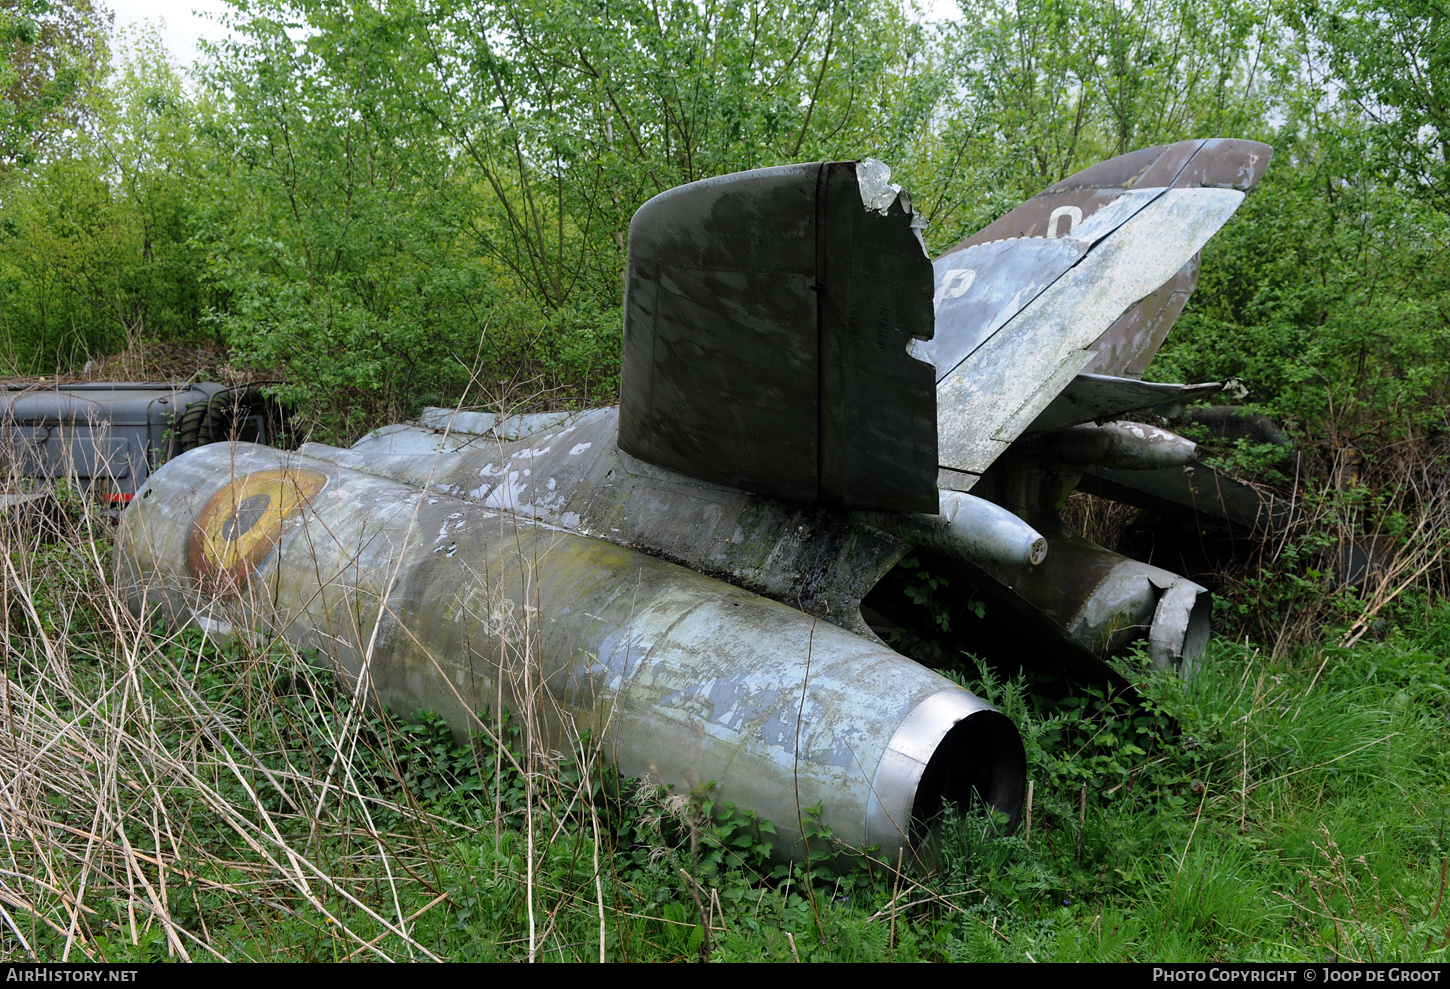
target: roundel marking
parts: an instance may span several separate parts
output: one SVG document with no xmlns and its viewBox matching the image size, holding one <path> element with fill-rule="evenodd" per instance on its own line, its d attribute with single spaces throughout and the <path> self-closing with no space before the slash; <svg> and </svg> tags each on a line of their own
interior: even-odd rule
<svg viewBox="0 0 1450 989">
<path fill-rule="evenodd" d="M 325 473 L 304 469 L 272 469 L 237 478 L 213 494 L 198 513 L 187 543 L 187 558 L 191 575 L 203 592 L 213 598 L 236 595 L 265 562 L 281 538 L 285 521 L 299 513 L 328 482 Z"/>
</svg>

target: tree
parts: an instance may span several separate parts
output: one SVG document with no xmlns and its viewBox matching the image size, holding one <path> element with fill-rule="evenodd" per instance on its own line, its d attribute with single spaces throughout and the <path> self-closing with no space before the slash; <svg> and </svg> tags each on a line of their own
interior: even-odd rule
<svg viewBox="0 0 1450 989">
<path fill-rule="evenodd" d="M 8 361 L 24 372 L 43 372 L 72 367 L 89 358 L 149 339 L 185 339 L 196 336 L 205 307 L 202 253 L 192 241 L 193 219 L 200 196 L 200 160 L 192 123 L 201 108 L 187 95 L 158 38 L 143 34 L 128 48 L 120 65 L 103 84 L 93 87 L 86 110 L 89 125 L 8 178 L 0 214 L 0 322 L 11 344 Z"/>
<path fill-rule="evenodd" d="M 214 319 L 241 361 L 285 373 L 297 396 L 316 403 L 344 433 L 352 420 L 402 413 L 418 401 L 456 395 L 468 381 L 472 361 L 493 309 L 494 290 L 487 270 L 461 246 L 468 220 L 453 206 L 449 158 L 437 137 L 398 125 L 396 95 L 386 89 L 388 74 L 380 63 L 328 62 L 323 55 L 336 39 L 317 35 L 296 41 L 293 12 L 274 4 L 239 5 L 233 38 L 218 48 L 204 80 L 217 103 L 201 125 L 213 147 L 194 238 L 210 256 L 208 283 L 222 298 Z"/>
<path fill-rule="evenodd" d="M 374 125 L 408 129 L 412 145 L 432 144 L 449 159 L 456 181 L 449 186 L 476 248 L 533 301 L 551 311 L 569 305 L 618 305 L 627 221 L 644 200 L 675 185 L 732 171 L 794 161 L 879 154 L 897 128 L 889 110 L 890 91 L 921 39 L 890 0 L 831 0 L 805 5 L 777 0 L 651 3 L 644 0 L 503 0 L 482 4 L 457 0 L 403 0 L 385 5 L 304 0 L 294 7 L 318 33 L 309 43 L 328 76 L 368 94 L 357 108 Z"/>
<path fill-rule="evenodd" d="M 44 0 L 0 0 L 0 169 L 32 161 L 45 144 L 63 129 L 81 127 L 84 110 L 84 93 L 88 85 L 105 74 L 108 57 L 106 39 L 113 16 L 92 0 L 69 0 L 63 5 Z"/>
<path fill-rule="evenodd" d="M 1439 209 L 1450 211 L 1450 38 L 1450 14 L 1439 0 L 1345 0 L 1336 4 L 1306 6 L 1298 15 L 1301 30 L 1318 44 L 1311 54 L 1330 71 L 1337 86 L 1327 85 L 1323 95 L 1353 107 L 1369 125 L 1374 166 L 1386 179 L 1403 184 L 1405 190 L 1434 202 Z M 1339 88 L 1332 98 L 1330 88 Z"/>
<path fill-rule="evenodd" d="M 629 219 L 646 198 L 685 181 L 786 161 L 878 156 L 931 119 L 931 106 L 897 113 L 926 90 L 905 85 L 923 38 L 891 0 L 830 0 L 805 6 L 778 1 L 695 3 L 398 0 L 382 5 L 344 0 L 236 0 L 232 40 L 217 49 L 205 81 L 222 111 L 207 126 L 220 151 L 197 228 L 214 260 L 210 278 L 227 300 L 216 319 L 246 360 L 287 370 L 337 407 L 382 402 L 394 408 L 461 390 L 476 355 L 506 380 L 523 367 L 574 394 L 609 394 L 618 359 L 621 291 Z"/>
<path fill-rule="evenodd" d="M 962 20 L 945 26 L 944 56 L 954 75 L 954 96 L 937 121 L 932 169 L 918 188 L 933 224 L 933 244 L 945 248 L 1042 189 L 1099 160 L 1142 147 L 1194 137 L 1262 135 L 1265 130 L 1265 89 L 1280 53 L 1282 31 L 1263 0 L 962 0 Z"/>
<path fill-rule="evenodd" d="M 1434 25 L 1426 21 L 1424 36 L 1405 33 L 1404 9 L 1365 7 L 1291 12 L 1292 44 L 1285 45 L 1277 70 L 1277 126 L 1267 138 L 1277 151 L 1262 185 L 1206 249 L 1199 289 L 1149 374 L 1168 380 L 1208 380 L 1234 375 L 1247 381 L 1253 403 L 1337 447 L 1348 440 L 1372 451 L 1424 428 L 1443 430 L 1450 385 L 1450 217 L 1442 185 L 1444 148 L 1431 117 L 1444 76 L 1400 68 L 1415 63 L 1433 66 Z"/>
</svg>

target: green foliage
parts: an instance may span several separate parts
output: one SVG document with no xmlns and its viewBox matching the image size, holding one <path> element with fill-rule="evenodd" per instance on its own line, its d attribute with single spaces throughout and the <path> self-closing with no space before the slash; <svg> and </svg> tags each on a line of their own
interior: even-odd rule
<svg viewBox="0 0 1450 989">
<path fill-rule="evenodd" d="M 0 332 L 7 344 L 0 351 L 0 368 L 45 373 L 75 367 L 87 360 L 153 339 L 185 339 L 194 334 L 208 298 L 201 279 L 204 255 L 192 241 L 191 184 L 197 178 L 202 155 L 196 144 L 193 120 L 201 106 L 188 96 L 156 37 L 142 34 L 122 50 L 127 57 L 90 108 L 96 128 L 73 136 L 67 153 L 44 160 L 0 186 Z"/>
<path fill-rule="evenodd" d="M 1305 6 L 1295 9 L 1296 26 L 1314 42 L 1314 55 L 1325 63 L 1334 80 L 1342 87 L 1337 100 L 1355 109 L 1368 130 L 1364 168 L 1414 197 L 1425 199 L 1444 213 L 1450 205 L 1445 186 L 1450 172 L 1450 30 L 1443 7 L 1429 0 L 1396 0 L 1370 3 L 1359 0 Z"/>
<path fill-rule="evenodd" d="M 471 219 L 452 211 L 446 195 L 447 162 L 437 142 L 395 123 L 370 86 L 380 69 L 367 63 L 346 62 L 334 76 L 320 53 L 328 39 L 293 42 L 283 10 L 240 6 L 234 35 L 216 55 L 206 78 L 213 91 L 226 94 L 228 106 L 209 119 L 204 130 L 220 155 L 208 175 L 209 191 L 198 214 L 196 239 L 208 258 L 207 280 L 219 297 L 208 321 L 247 365 L 280 370 L 306 402 L 338 434 L 355 434 L 390 416 L 396 418 L 422 401 L 457 397 L 469 383 L 481 337 L 486 334 L 497 293 L 485 268 L 457 247 Z"/>
<path fill-rule="evenodd" d="M 48 146 L 63 138 L 65 128 L 80 129 L 86 124 L 84 109 L 86 92 L 105 69 L 111 14 L 89 0 L 5 0 L 0 5 L 0 189 L 14 166 L 30 166 Z"/>
<path fill-rule="evenodd" d="M 1200 288 L 1149 374 L 1161 380 L 1200 380 L 1237 376 L 1248 385 L 1251 401 L 1313 441 L 1389 444 L 1443 428 L 1450 340 L 1447 336 L 1450 280 L 1443 250 L 1450 228 L 1438 177 L 1446 156 L 1436 118 L 1444 88 L 1444 29 L 1434 5 L 1346 3 L 1281 8 L 1289 29 L 1270 68 L 1282 120 L 1268 137 L 1277 153 L 1262 185 L 1205 250 Z"/>
<path fill-rule="evenodd" d="M 1443 606 L 1429 631 L 1361 651 L 1306 649 L 1276 669 L 1252 650 L 1218 641 L 1190 683 L 1156 674 L 1136 702 L 1081 690 L 1065 696 L 1050 684 L 1000 680 L 984 669 L 963 680 L 1010 715 L 1022 730 L 1033 789 L 1031 832 L 1005 836 L 981 818 L 948 818 L 937 831 L 939 890 L 971 890 L 965 910 L 935 913 L 934 946 L 956 960 L 1124 960 L 1437 958 L 1441 949 L 1435 906 L 1443 843 L 1445 762 L 1431 724 L 1443 698 L 1427 708 L 1407 694 L 1394 704 L 1404 684 L 1445 679 Z M 1389 779 L 1426 798 L 1412 807 L 1382 797 Z"/>
<path fill-rule="evenodd" d="M 308 20 L 322 30 L 337 60 L 365 57 L 387 74 L 382 85 L 416 115 L 415 127 L 442 134 L 460 153 L 457 184 L 450 191 L 475 220 L 469 232 L 479 253 L 492 258 L 533 299 L 550 310 L 576 300 L 599 306 L 619 297 L 627 221 L 644 199 L 684 182 L 764 165 L 864 154 L 877 146 L 887 89 L 922 42 L 886 5 L 864 0 L 837 0 L 808 9 L 771 0 L 745 4 L 546 3 L 512 0 L 484 5 L 426 0 L 392 6 L 385 15 L 364 4 L 342 9 L 302 4 Z"/>
<path fill-rule="evenodd" d="M 911 571 L 915 571 L 915 580 L 907 584 L 903 589 L 907 597 L 914 604 L 929 611 L 933 626 L 944 632 L 950 632 L 950 612 L 938 604 L 935 599 L 935 591 L 946 586 L 948 582 L 944 577 L 934 576 L 928 571 L 922 568 L 914 556 L 902 560 L 899 566 Z"/>
<path fill-rule="evenodd" d="M 628 219 L 647 197 L 685 181 L 768 164 L 873 153 L 882 143 L 881 114 L 899 114 L 907 129 L 926 127 L 944 82 L 924 84 L 911 60 L 922 58 L 928 35 L 886 5 L 842 0 L 809 13 L 774 2 L 716 7 L 423 2 L 376 5 L 263 0 L 234 4 L 233 38 L 216 49 L 202 80 L 218 105 L 201 128 L 214 149 L 202 185 L 193 187 L 194 234 L 213 301 L 204 324 L 232 345 L 238 362 L 283 373 L 322 421 L 324 435 L 347 437 L 426 402 L 573 402 L 609 400 L 617 386 L 619 309 Z"/>
<path fill-rule="evenodd" d="M 941 59 L 953 80 L 929 137 L 905 153 L 910 182 L 934 226 L 927 232 L 933 246 L 944 250 L 1044 188 L 1100 160 L 1140 148 L 1193 137 L 1220 136 L 1252 137 L 1264 133 L 1269 69 L 1280 56 L 1281 38 L 1268 4 L 1255 0 L 1207 3 L 1191 0 L 1160 4 L 1056 0 L 961 0 L 961 20 L 943 26 Z"/>
<path fill-rule="evenodd" d="M 981 620 L 986 616 L 987 606 L 978 596 L 978 587 L 970 586 L 939 595 L 938 591 L 949 586 L 948 578 L 933 570 L 935 563 L 918 555 L 904 556 L 873 591 L 872 605 L 887 612 L 881 616 L 894 626 L 885 639 L 893 648 L 935 669 L 948 669 L 957 665 L 962 629 L 952 624 L 960 624 L 969 615 Z M 881 601 L 883 593 L 891 600 Z"/>
</svg>

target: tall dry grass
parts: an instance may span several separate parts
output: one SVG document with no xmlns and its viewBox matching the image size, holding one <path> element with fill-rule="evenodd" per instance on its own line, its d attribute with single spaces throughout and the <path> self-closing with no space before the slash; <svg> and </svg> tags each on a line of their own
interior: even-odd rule
<svg viewBox="0 0 1450 989">
<path fill-rule="evenodd" d="M 460 841 L 499 840 L 496 824 L 507 811 L 501 789 L 523 790 L 528 956 L 533 958 L 561 912 L 558 897 L 539 887 L 535 867 L 566 820 L 592 822 L 594 902 L 570 905 L 597 918 L 603 957 L 604 903 L 600 874 L 599 824 L 587 791 L 597 778 L 596 753 L 581 745 L 569 774 L 559 772 L 561 758 L 527 744 L 537 727 L 527 715 L 513 723 L 525 742 L 519 755 L 503 744 L 504 725 L 478 723 L 473 767 L 452 765 L 448 779 L 472 772 L 477 789 L 495 783 L 492 795 L 473 792 L 471 803 L 429 801 L 421 793 L 446 740 L 426 737 L 408 749 L 409 729 L 396 724 L 335 680 L 329 659 L 246 636 L 222 645 L 191 629 L 164 631 L 133 613 L 110 582 L 114 517 L 64 481 L 49 496 L 0 509 L 0 630 L 0 955 L 45 960 L 252 958 L 438 960 L 437 916 L 457 907 L 449 893 L 449 856 Z M 34 490 L 12 441 L 0 490 Z"/>
</svg>

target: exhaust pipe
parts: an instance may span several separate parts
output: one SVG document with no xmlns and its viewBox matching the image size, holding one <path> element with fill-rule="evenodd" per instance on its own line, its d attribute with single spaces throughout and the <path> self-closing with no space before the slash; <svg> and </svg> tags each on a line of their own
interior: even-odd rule
<svg viewBox="0 0 1450 989">
<path fill-rule="evenodd" d="M 1205 651 L 1210 634 L 1211 595 L 1206 588 L 1169 571 L 1112 552 L 1059 526 L 1059 533 L 1048 537 L 1049 550 L 1043 563 L 1036 567 L 983 567 L 992 576 L 1059 624 L 1088 650 L 1104 658 L 1138 639 L 1146 639 L 1148 654 L 1158 668 L 1177 669 L 1188 677 Z"/>
</svg>

